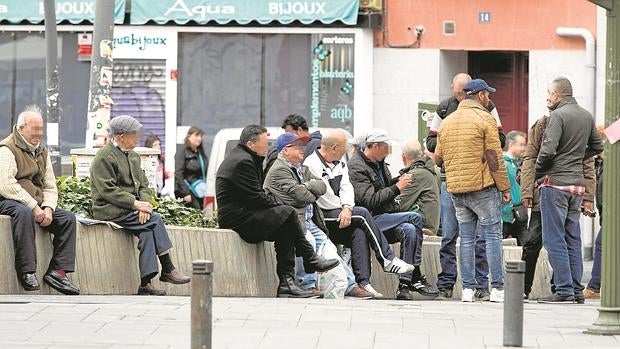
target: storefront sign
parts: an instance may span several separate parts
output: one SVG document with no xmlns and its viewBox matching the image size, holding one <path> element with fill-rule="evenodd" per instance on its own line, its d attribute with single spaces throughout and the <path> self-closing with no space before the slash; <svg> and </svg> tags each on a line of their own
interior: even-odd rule
<svg viewBox="0 0 620 349">
<path fill-rule="evenodd" d="M 114 58 L 126 58 L 147 57 L 150 59 L 165 59 L 169 57 L 171 48 L 176 49 L 176 34 L 174 31 L 170 31 L 163 29 L 158 29 L 139 27 L 128 27 L 124 26 L 115 28 L 113 42 L 112 40 L 113 54 Z"/>
<path fill-rule="evenodd" d="M 17 24 L 25 20 L 31 23 L 36 24 L 43 22 L 44 18 L 44 0 L 0 0 L 0 18 L 9 22 Z M 97 0 L 55 0 L 56 10 L 56 16 L 57 22 L 68 21 L 75 24 L 85 21 L 93 22 L 95 17 L 95 5 Z M 125 0 L 116 0 L 114 14 L 114 22 L 118 24 L 123 23 L 125 15 Z"/>
<path fill-rule="evenodd" d="M 331 23 L 335 21 L 341 21 L 348 25 L 356 25 L 359 6 L 359 0 L 212 0 L 132 0 L 131 24 L 144 24 L 151 20 L 161 24 L 170 21 L 182 24 L 192 21 L 203 25 L 211 21 L 223 24 L 233 21 L 244 24 L 254 21 L 264 24 L 274 21 L 286 24 L 296 21 L 306 24 L 316 21 L 320 21 L 324 23 Z"/>
<path fill-rule="evenodd" d="M 311 85 L 311 127 L 343 128 L 352 133 L 354 118 L 354 34 L 317 34 L 312 36 Z"/>
</svg>

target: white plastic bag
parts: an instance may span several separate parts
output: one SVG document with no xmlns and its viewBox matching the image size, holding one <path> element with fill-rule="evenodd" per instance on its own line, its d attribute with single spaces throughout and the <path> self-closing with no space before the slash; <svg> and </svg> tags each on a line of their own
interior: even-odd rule
<svg viewBox="0 0 620 349">
<path fill-rule="evenodd" d="M 317 284 L 318 288 L 324 292 L 324 298 L 329 299 L 343 299 L 348 285 L 347 276 L 342 262 L 338 266 L 326 272 L 318 273 L 318 279 Z M 335 258 L 340 259 L 335 245 L 330 241 L 328 239 L 317 253 L 327 259 Z"/>
</svg>

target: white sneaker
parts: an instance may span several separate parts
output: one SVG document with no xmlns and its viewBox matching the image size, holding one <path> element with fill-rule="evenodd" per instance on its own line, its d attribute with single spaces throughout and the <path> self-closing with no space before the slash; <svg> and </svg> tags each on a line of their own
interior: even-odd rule
<svg viewBox="0 0 620 349">
<path fill-rule="evenodd" d="M 461 301 L 464 302 L 474 302 L 475 300 L 475 295 L 474 297 L 475 291 L 474 289 L 469 289 L 465 288 L 462 292 L 462 296 Z"/>
<path fill-rule="evenodd" d="M 373 295 L 373 298 L 378 299 L 380 299 L 384 297 L 383 294 L 382 294 L 374 289 L 374 288 L 371 284 L 367 284 L 362 288 Z"/>
<path fill-rule="evenodd" d="M 496 288 L 493 288 L 491 291 L 490 298 L 490 302 L 504 303 L 504 290 L 500 290 Z"/>
<path fill-rule="evenodd" d="M 396 256 L 392 261 L 390 261 L 384 268 L 385 273 L 402 274 L 408 273 L 413 271 L 415 267 L 412 265 L 405 262 Z"/>
</svg>

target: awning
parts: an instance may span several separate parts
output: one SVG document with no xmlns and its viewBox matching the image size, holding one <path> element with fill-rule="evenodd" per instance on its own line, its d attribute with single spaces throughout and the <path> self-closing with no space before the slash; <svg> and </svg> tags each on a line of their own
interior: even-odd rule
<svg viewBox="0 0 620 349">
<path fill-rule="evenodd" d="M 275 21 L 286 24 L 296 21 L 307 24 L 317 21 L 327 24 L 339 21 L 347 25 L 356 25 L 359 8 L 359 0 L 155 0 L 132 0 L 131 16 L 130 20 L 131 24 L 141 25 L 151 21 L 162 24 L 172 21 L 178 24 L 185 24 L 191 20 L 200 25 L 213 21 L 219 24 L 226 24 L 232 21 L 242 24 L 246 24 L 255 21 L 261 24 L 265 24 Z"/>
<path fill-rule="evenodd" d="M 44 22 L 44 0 L 3 0 L 0 4 L 0 22 L 7 21 L 15 24 L 27 21 L 33 24 L 38 24 Z M 76 24 L 85 21 L 93 22 L 95 17 L 96 0 L 56 0 L 56 18 L 58 23 L 66 21 Z M 114 19 L 115 23 L 119 24 L 123 23 L 125 15 L 125 0 L 116 0 L 115 6 Z"/>
</svg>

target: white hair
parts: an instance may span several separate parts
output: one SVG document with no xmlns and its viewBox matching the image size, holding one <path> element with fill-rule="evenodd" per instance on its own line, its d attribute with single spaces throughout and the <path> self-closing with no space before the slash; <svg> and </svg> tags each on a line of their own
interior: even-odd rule
<svg viewBox="0 0 620 349">
<path fill-rule="evenodd" d="M 34 114 L 42 117 L 42 111 L 37 105 L 33 104 L 31 105 L 27 105 L 23 110 L 18 116 L 17 123 L 17 127 L 20 128 L 25 126 L 27 122 L 27 117 L 30 115 Z"/>
</svg>

